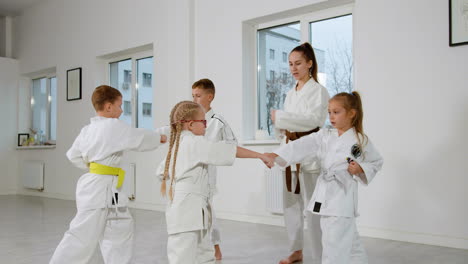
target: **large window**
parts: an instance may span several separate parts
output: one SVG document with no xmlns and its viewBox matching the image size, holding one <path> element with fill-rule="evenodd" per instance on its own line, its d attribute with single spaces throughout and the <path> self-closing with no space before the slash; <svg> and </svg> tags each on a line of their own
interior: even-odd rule
<svg viewBox="0 0 468 264">
<path fill-rule="evenodd" d="M 341 92 L 351 92 L 353 89 L 353 67 L 352 44 L 352 14 L 343 16 L 326 19 L 310 23 L 310 42 L 314 48 L 318 62 L 319 68 L 320 81 L 328 90 L 331 96 Z"/>
<path fill-rule="evenodd" d="M 300 43 L 300 39 L 301 33 L 299 29 L 299 23 L 290 24 L 258 30 L 257 37 L 257 51 L 258 71 L 257 75 L 258 89 L 258 129 L 268 131 L 269 135 L 273 135 L 273 124 L 270 117 L 270 109 L 279 109 L 283 108 L 283 104 L 287 91 L 293 87 L 294 81 L 289 71 L 288 61 L 284 59 L 284 55 L 282 60 L 274 60 L 275 49 L 281 54 L 287 54 L 296 46 Z"/>
<path fill-rule="evenodd" d="M 57 112 L 57 85 L 56 76 L 51 77 L 43 77 L 32 80 L 31 99 L 31 108 L 32 112 L 31 127 L 37 134 L 37 140 L 41 141 L 56 140 Z M 39 142 L 35 143 L 39 145 Z"/>
<path fill-rule="evenodd" d="M 270 116 L 270 109 L 283 109 L 283 105 L 287 92 L 294 87 L 296 81 L 289 72 L 288 58 L 290 51 L 295 47 L 306 41 L 312 44 L 316 57 L 319 71 L 318 76 L 319 82 L 327 88 L 331 96 L 340 92 L 349 92 L 353 90 L 353 66 L 352 43 L 352 6 L 346 6 L 319 12 L 296 18 L 296 22 L 284 24 L 284 20 L 276 25 L 272 23 L 258 26 L 257 37 L 257 129 L 267 131 L 269 135 L 273 135 L 274 129 Z M 275 60 L 275 52 L 282 55 L 281 59 Z"/>
<path fill-rule="evenodd" d="M 151 106 L 153 102 L 153 90 L 152 73 L 154 68 L 153 65 L 153 57 L 150 57 L 142 55 L 135 55 L 121 60 L 115 61 L 109 63 L 109 77 L 111 86 L 120 90 L 123 96 L 123 112 L 120 119 L 135 127 L 153 129 L 153 118 Z M 136 75 L 132 74 L 136 71 Z"/>
</svg>

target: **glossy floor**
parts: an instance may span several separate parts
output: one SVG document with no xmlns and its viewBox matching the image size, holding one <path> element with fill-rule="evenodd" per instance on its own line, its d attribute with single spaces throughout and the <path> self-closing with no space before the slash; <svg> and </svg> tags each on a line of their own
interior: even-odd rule
<svg viewBox="0 0 468 264">
<path fill-rule="evenodd" d="M 51 256 L 62 237 L 75 213 L 75 203 L 71 201 L 26 196 L 6 195 L 0 196 L 0 263 L 17 264 L 27 264 L 48 263 Z M 279 259 L 287 255 L 286 245 L 287 241 L 284 228 L 280 227 L 223 220 L 219 220 L 223 243 L 221 245 L 224 259 L 217 263 L 228 264 L 277 264 Z M 369 264 L 457 264 L 468 263 L 468 250 L 464 250 L 408 243 L 363 237 L 363 241 L 369 256 Z M 136 225 L 135 247 L 133 263 L 144 264 L 160 264 L 167 263 L 166 250 L 166 242 L 167 238 L 164 215 L 160 212 L 141 210 L 132 210 Z M 92 263 L 103 263 L 98 252 Z M 305 264 L 314 263 L 306 260 L 311 257 L 305 249 Z"/>
</svg>

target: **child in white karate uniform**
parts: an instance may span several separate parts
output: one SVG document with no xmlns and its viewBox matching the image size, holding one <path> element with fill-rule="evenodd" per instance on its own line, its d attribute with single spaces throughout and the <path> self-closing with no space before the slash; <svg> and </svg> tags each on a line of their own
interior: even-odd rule
<svg viewBox="0 0 468 264">
<path fill-rule="evenodd" d="M 237 145 L 237 140 L 227 121 L 219 114 L 214 112 L 211 106 L 211 104 L 215 97 L 215 87 L 212 81 L 208 79 L 201 79 L 192 84 L 192 93 L 193 101 L 201 105 L 205 111 L 205 118 L 207 121 L 207 126 L 204 137 L 213 142 L 223 142 Z M 212 225 L 210 237 L 215 249 L 215 256 L 216 260 L 222 260 L 222 255 L 221 250 L 219 245 L 221 241 L 221 237 L 219 228 L 217 224 L 216 218 L 213 206 L 211 207 L 212 217 Z M 217 171 L 216 166 L 210 166 L 208 168 L 208 173 L 210 189 L 210 201 L 213 202 L 213 197 L 217 190 L 216 185 Z"/>
<path fill-rule="evenodd" d="M 265 155 L 239 147 L 235 145 L 221 142 L 211 142 L 204 137 L 206 122 L 204 109 L 198 104 L 188 101 L 182 101 L 174 106 L 170 114 L 171 128 L 170 145 L 166 160 L 159 166 L 157 174 L 162 178 L 161 193 L 166 196 L 166 184 L 169 184 L 168 193 L 169 198 L 166 213 L 166 219 L 168 235 L 167 253 L 170 264 L 189 264 L 214 263 L 214 251 L 209 236 L 212 223 L 212 216 L 209 196 L 210 190 L 208 171 L 209 165 L 221 166 L 232 165 L 236 157 L 241 158 L 258 158 L 266 161 L 268 159 Z"/>
<path fill-rule="evenodd" d="M 330 99 L 328 110 L 331 123 L 334 129 L 323 129 L 318 132 L 297 140 L 276 150 L 270 157 L 276 157 L 275 161 L 281 166 L 299 162 L 305 158 L 315 158 L 321 162 L 321 173 L 319 177 L 311 200 L 308 206 L 307 210 L 320 216 L 320 221 L 322 233 L 322 264 L 339 264 L 358 263 L 363 264 L 368 263 L 366 254 L 361 242 L 356 226 L 355 219 L 358 215 L 357 207 L 358 195 L 358 182 L 364 185 L 368 185 L 383 165 L 383 159 L 363 131 L 363 114 L 360 96 L 358 92 L 340 93 Z"/>
<path fill-rule="evenodd" d="M 50 263 L 55 264 L 88 264 L 99 243 L 105 264 L 120 263 L 124 264 L 131 263 L 133 244 L 133 235 L 134 223 L 127 206 L 128 199 L 126 194 L 121 192 L 120 188 L 123 183 L 124 171 L 119 168 L 123 153 L 128 150 L 139 151 L 153 150 L 166 141 L 166 137 L 152 131 L 130 127 L 129 125 L 118 119 L 122 112 L 122 94 L 116 89 L 106 85 L 102 85 L 96 88 L 92 96 L 92 102 L 97 114 L 82 130 L 67 153 L 67 157 L 75 166 L 90 171 L 79 178 L 76 189 L 77 214 L 71 222 L 69 229 L 56 249 Z"/>
</svg>

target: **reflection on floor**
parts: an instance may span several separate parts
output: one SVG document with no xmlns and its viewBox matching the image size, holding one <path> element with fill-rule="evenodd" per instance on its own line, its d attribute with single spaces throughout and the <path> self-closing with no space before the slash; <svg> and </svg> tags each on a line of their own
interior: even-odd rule
<svg viewBox="0 0 468 264">
<path fill-rule="evenodd" d="M 27 196 L 5 195 L 0 195 L 0 262 L 11 264 L 26 264 L 47 263 L 67 228 L 76 211 L 74 202 L 54 199 Z M 222 234 L 222 248 L 224 259 L 217 263 L 228 264 L 277 264 L 278 260 L 288 254 L 285 230 L 281 227 L 224 220 L 219 220 L 219 224 Z M 369 256 L 369 263 L 374 264 L 449 264 L 468 263 L 468 250 L 464 250 L 368 238 L 362 238 Z M 160 212 L 141 210 L 132 210 L 136 225 L 136 236 L 133 263 L 142 264 L 160 264 L 167 263 L 166 250 L 166 244 L 167 238 L 164 214 Z M 306 247 L 304 264 L 312 263 L 309 255 Z M 102 263 L 98 250 L 92 263 Z"/>
</svg>

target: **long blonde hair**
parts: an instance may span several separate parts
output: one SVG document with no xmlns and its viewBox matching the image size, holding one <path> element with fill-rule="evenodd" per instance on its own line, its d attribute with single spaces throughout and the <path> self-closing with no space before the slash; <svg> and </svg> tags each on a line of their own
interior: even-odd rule
<svg viewBox="0 0 468 264">
<path fill-rule="evenodd" d="M 191 101 L 181 101 L 175 105 L 171 111 L 170 115 L 171 131 L 169 143 L 170 143 L 168 152 L 166 158 L 163 180 L 161 186 L 161 192 L 162 196 L 166 196 L 166 181 L 169 177 L 169 167 L 170 167 L 173 148 L 174 148 L 174 154 L 172 166 L 171 180 L 170 184 L 169 193 L 169 197 L 172 201 L 173 197 L 173 184 L 175 176 L 175 171 L 178 149 L 179 148 L 180 136 L 183 129 L 183 122 L 180 121 L 189 120 L 195 118 L 197 113 L 203 112 L 202 107 L 198 104 Z"/>
</svg>

